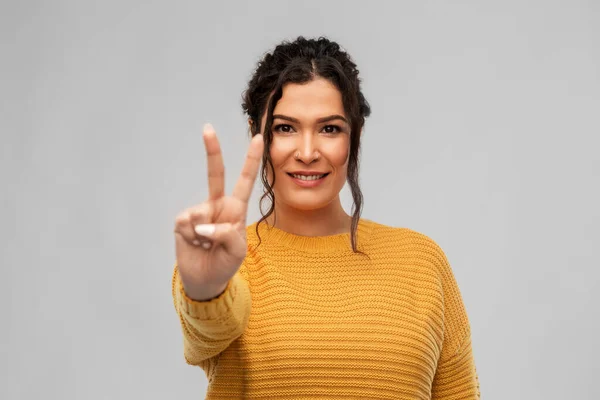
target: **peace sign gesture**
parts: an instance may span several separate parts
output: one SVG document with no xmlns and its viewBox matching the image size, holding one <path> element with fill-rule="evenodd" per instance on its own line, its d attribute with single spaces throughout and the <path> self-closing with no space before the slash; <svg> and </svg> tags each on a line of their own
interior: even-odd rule
<svg viewBox="0 0 600 400">
<path fill-rule="evenodd" d="M 248 203 L 259 169 L 264 146 L 262 135 L 255 135 L 251 141 L 244 166 L 231 196 L 225 196 L 224 165 L 220 145 L 212 125 L 206 124 L 203 135 L 207 154 L 209 195 L 208 200 L 184 211 L 177 216 L 175 226 L 176 257 L 179 272 L 185 292 L 192 299 L 201 301 L 215 297 L 224 291 L 229 281 L 239 269 L 247 253 L 246 223 Z"/>
</svg>

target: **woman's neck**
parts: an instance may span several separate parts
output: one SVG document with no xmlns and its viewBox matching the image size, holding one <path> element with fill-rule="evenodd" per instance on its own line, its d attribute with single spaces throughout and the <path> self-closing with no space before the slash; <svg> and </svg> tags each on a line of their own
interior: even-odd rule
<svg viewBox="0 0 600 400">
<path fill-rule="evenodd" d="M 270 215 L 267 219 L 268 224 L 284 231 L 301 236 L 327 236 L 350 232 L 352 219 L 343 209 L 339 196 L 324 208 L 312 210 L 302 210 L 290 207 L 276 202 L 274 213 Z"/>
</svg>

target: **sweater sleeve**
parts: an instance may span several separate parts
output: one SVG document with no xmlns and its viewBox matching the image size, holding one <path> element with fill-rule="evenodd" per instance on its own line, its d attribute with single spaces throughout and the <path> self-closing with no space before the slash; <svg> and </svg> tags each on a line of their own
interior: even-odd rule
<svg viewBox="0 0 600 400">
<path fill-rule="evenodd" d="M 441 248 L 438 252 L 438 258 L 442 261 L 440 271 L 444 302 L 444 335 L 441 353 L 432 385 L 432 400 L 475 400 L 480 399 L 480 386 L 472 348 L 470 324 L 460 290 L 451 268 Z"/>
<path fill-rule="evenodd" d="M 180 321 L 183 337 L 183 351 L 186 362 L 191 365 L 199 365 L 206 360 L 220 353 L 224 350 L 245 331 L 249 318 L 251 307 L 251 297 L 248 283 L 239 270 L 229 282 L 224 292 L 217 297 L 208 301 L 196 301 L 188 297 L 183 288 L 177 265 L 175 265 L 172 278 L 172 292 L 174 305 Z"/>
</svg>

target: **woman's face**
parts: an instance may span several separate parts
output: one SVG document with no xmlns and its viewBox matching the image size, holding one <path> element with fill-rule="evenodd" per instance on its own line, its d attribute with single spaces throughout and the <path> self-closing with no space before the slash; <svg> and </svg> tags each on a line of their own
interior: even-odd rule
<svg viewBox="0 0 600 400">
<path fill-rule="evenodd" d="M 276 180 L 273 189 L 277 203 L 289 207 L 301 210 L 315 210 L 325 207 L 337 198 L 346 181 L 350 139 L 350 126 L 344 111 L 341 93 L 331 82 L 323 78 L 318 78 L 303 84 L 288 83 L 283 88 L 282 97 L 278 102 L 273 113 L 272 133 L 273 137 L 270 152 Z M 264 130 L 266 117 L 262 116 L 263 125 L 261 131 Z M 272 177 L 269 171 L 269 181 L 272 186 Z"/>
</svg>

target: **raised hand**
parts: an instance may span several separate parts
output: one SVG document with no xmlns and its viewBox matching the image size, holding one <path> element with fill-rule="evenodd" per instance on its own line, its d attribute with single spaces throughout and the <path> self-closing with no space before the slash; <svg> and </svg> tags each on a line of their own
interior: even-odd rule
<svg viewBox="0 0 600 400">
<path fill-rule="evenodd" d="M 189 298 L 201 301 L 215 297 L 224 291 L 229 281 L 239 269 L 247 252 L 246 223 L 248 203 L 259 169 L 264 146 L 262 135 L 255 135 L 251 141 L 244 166 L 231 196 L 225 196 L 224 167 L 221 149 L 215 132 L 211 125 L 206 124 L 203 135 L 208 159 L 208 175 L 209 197 L 207 201 L 185 210 L 177 216 L 175 226 L 175 238 L 177 265 L 184 289 Z"/>
</svg>

